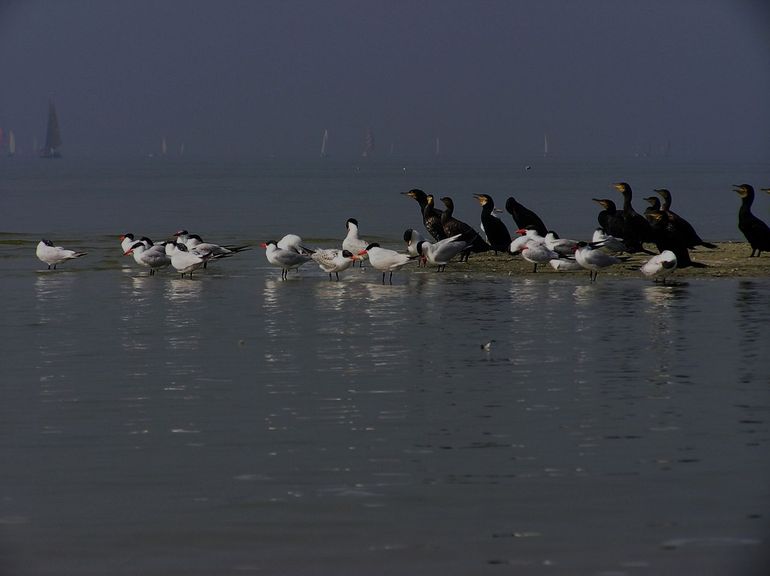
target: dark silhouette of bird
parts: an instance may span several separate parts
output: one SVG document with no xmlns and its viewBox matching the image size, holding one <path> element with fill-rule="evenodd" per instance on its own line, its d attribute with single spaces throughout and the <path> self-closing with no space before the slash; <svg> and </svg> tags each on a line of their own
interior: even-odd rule
<svg viewBox="0 0 770 576">
<path fill-rule="evenodd" d="M 544 237 L 547 233 L 548 229 L 538 215 L 533 211 L 527 208 L 518 202 L 513 197 L 509 197 L 506 202 L 505 207 L 506 211 L 511 215 L 518 229 L 524 229 L 530 226 L 534 226 L 539 235 Z"/>
<path fill-rule="evenodd" d="M 421 214 L 425 228 L 429 235 L 436 241 L 446 238 L 441 221 L 441 216 L 443 211 L 433 206 L 432 197 L 429 205 L 428 196 L 423 190 L 417 189 L 413 189 L 401 194 L 409 196 L 418 202 Z"/>
<path fill-rule="evenodd" d="M 655 191 L 663 200 L 660 210 L 666 214 L 669 219 L 685 239 L 689 248 L 694 248 L 697 246 L 701 246 L 712 249 L 717 247 L 715 244 L 703 241 L 697 233 L 692 225 L 685 219 L 674 212 L 670 208 L 672 199 L 670 191 L 666 189 L 656 189 Z"/>
<path fill-rule="evenodd" d="M 494 208 L 494 202 L 491 196 L 484 194 L 473 194 L 474 198 L 476 198 L 482 207 L 481 214 L 481 226 L 486 236 L 488 242 L 495 252 L 508 252 L 512 239 L 509 231 L 503 221 L 493 214 Z"/>
<path fill-rule="evenodd" d="M 707 265 L 692 260 L 689 253 L 688 246 L 688 239 L 668 216 L 667 213 L 661 210 L 657 210 L 648 212 L 649 221 L 653 237 L 653 241 L 661 254 L 664 250 L 669 250 L 675 254 L 678 268 L 694 267 L 703 268 Z"/>
<path fill-rule="evenodd" d="M 623 233 L 620 235 L 623 239 L 630 252 L 635 252 L 644 251 L 643 242 L 653 242 L 652 231 L 649 223 L 646 218 L 635 211 L 632 205 L 632 190 L 629 184 L 625 182 L 620 182 L 613 185 L 623 195 L 624 201 L 622 213 L 623 223 Z"/>
<path fill-rule="evenodd" d="M 622 212 L 618 211 L 615 203 L 610 199 L 603 199 L 593 198 L 592 200 L 600 205 L 603 209 L 597 216 L 598 223 L 606 233 L 615 237 L 621 240 L 624 229 Z"/>
<path fill-rule="evenodd" d="M 441 217 L 441 221 L 446 237 L 451 237 L 461 233 L 460 239 L 465 241 L 470 244 L 469 250 L 462 253 L 459 261 L 467 261 L 470 252 L 478 253 L 488 251 L 492 248 L 479 234 L 473 227 L 453 217 L 454 205 L 451 197 L 442 197 L 441 200 L 445 205 L 445 209 Z M 429 201 L 432 201 L 432 196 L 428 195 Z"/>
<path fill-rule="evenodd" d="M 760 256 L 762 251 L 770 251 L 770 227 L 763 221 L 754 215 L 751 210 L 755 195 L 753 187 L 747 184 L 734 185 L 735 192 L 740 196 L 742 200 L 738 215 L 738 226 L 751 246 L 752 251 L 749 257 Z"/>
</svg>

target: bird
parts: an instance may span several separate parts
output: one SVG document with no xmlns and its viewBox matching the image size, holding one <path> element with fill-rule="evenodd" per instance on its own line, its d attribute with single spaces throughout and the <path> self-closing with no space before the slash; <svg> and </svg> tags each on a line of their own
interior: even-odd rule
<svg viewBox="0 0 770 576">
<path fill-rule="evenodd" d="M 718 248 L 715 244 L 703 241 L 694 228 L 687 220 L 670 210 L 672 199 L 670 191 L 666 189 L 656 189 L 654 190 L 663 200 L 660 210 L 666 214 L 668 218 L 683 236 L 689 248 L 694 248 L 698 246 L 702 246 L 706 248 L 713 249 Z"/>
<path fill-rule="evenodd" d="M 676 256 L 679 269 L 692 266 L 702 268 L 707 266 L 701 263 L 692 261 L 688 249 L 689 241 L 685 234 L 676 226 L 673 220 L 669 218 L 667 214 L 661 210 L 649 212 L 648 216 L 651 226 L 653 236 L 653 240 L 660 253 L 666 250 L 673 252 Z"/>
<path fill-rule="evenodd" d="M 278 248 L 293 251 L 300 254 L 311 254 L 302 244 L 303 241 L 301 237 L 295 234 L 286 234 L 276 243 Z"/>
<path fill-rule="evenodd" d="M 548 248 L 547 245 L 536 240 L 528 240 L 521 250 L 521 256 L 526 260 L 534 264 L 533 272 L 537 272 L 537 265 L 548 263 L 552 260 L 560 258 L 560 254 L 555 251 Z"/>
<path fill-rule="evenodd" d="M 545 236 L 548 230 L 544 223 L 536 213 L 519 203 L 511 196 L 507 200 L 505 206 L 506 211 L 510 214 L 519 229 L 534 226 L 539 235 Z"/>
<path fill-rule="evenodd" d="M 678 265 L 677 258 L 673 251 L 665 250 L 659 254 L 652 257 L 640 267 L 641 274 L 656 280 L 660 279 L 665 283 L 667 277 L 675 271 Z"/>
<path fill-rule="evenodd" d="M 495 207 L 493 198 L 486 194 L 473 194 L 474 198 L 476 198 L 482 207 L 481 214 L 481 228 L 486 236 L 487 241 L 495 253 L 499 252 L 507 252 L 512 240 L 510 233 L 504 222 L 494 215 Z"/>
<path fill-rule="evenodd" d="M 576 248 L 575 255 L 576 261 L 584 268 L 588 269 L 591 282 L 595 281 L 598 275 L 598 271 L 603 268 L 620 263 L 622 260 L 598 249 L 585 242 L 579 242 Z"/>
<path fill-rule="evenodd" d="M 643 242 L 652 242 L 652 231 L 649 222 L 641 215 L 636 212 L 632 205 L 632 199 L 633 195 L 632 190 L 629 184 L 625 182 L 614 183 L 614 187 L 623 195 L 624 201 L 622 213 L 623 231 L 618 235 L 623 238 L 629 252 L 636 252 L 645 251 L 643 247 Z"/>
<path fill-rule="evenodd" d="M 488 352 L 491 350 L 492 344 L 496 342 L 495 338 L 490 340 L 484 343 L 480 344 L 480 349 L 486 352 Z"/>
<path fill-rule="evenodd" d="M 418 203 L 425 228 L 429 235 L 436 241 L 446 238 L 441 221 L 441 216 L 443 211 L 435 207 L 433 203 L 433 196 L 428 201 L 428 196 L 423 190 L 417 189 L 413 189 L 400 193 L 415 199 Z"/>
<path fill-rule="evenodd" d="M 559 254 L 560 257 L 568 257 L 574 255 L 575 248 L 577 245 L 578 241 L 569 239 L 561 238 L 559 236 L 555 231 L 549 230 L 544 239 L 545 246 L 549 249 Z"/>
<path fill-rule="evenodd" d="M 55 270 L 57 265 L 67 260 L 79 258 L 86 255 L 86 252 L 79 252 L 63 248 L 59 246 L 55 246 L 51 240 L 45 239 L 41 239 L 36 248 L 36 255 L 38 259 L 47 264 L 50 271 L 51 267 Z"/>
<path fill-rule="evenodd" d="M 389 283 L 392 284 L 392 279 L 393 271 L 401 268 L 416 257 L 393 250 L 383 248 L 377 243 L 371 243 L 364 249 L 360 251 L 357 255 L 362 256 L 368 255 L 369 261 L 375 269 L 382 271 L 382 283 L 385 284 L 385 274 L 390 271 Z"/>
<path fill-rule="evenodd" d="M 266 249 L 266 258 L 271 265 L 281 268 L 281 279 L 286 280 L 290 269 L 297 269 L 305 263 L 311 260 L 311 255 L 307 254 L 301 254 L 292 250 L 283 249 L 278 247 L 277 242 L 273 240 L 268 241 L 260 244 L 261 247 Z"/>
<path fill-rule="evenodd" d="M 600 248 L 605 251 L 609 252 L 611 254 L 618 254 L 626 251 L 626 247 L 621 238 L 617 238 L 609 234 L 601 227 L 597 227 L 593 232 L 591 244 Z"/>
<path fill-rule="evenodd" d="M 440 272 L 444 271 L 449 261 L 457 255 L 460 254 L 469 247 L 469 243 L 461 239 L 462 234 L 457 234 L 451 237 L 440 240 L 434 243 L 423 241 L 418 242 L 417 249 L 420 255 L 424 257 L 428 263 L 437 266 L 437 271 Z"/>
<path fill-rule="evenodd" d="M 528 242 L 532 241 L 540 243 L 544 243 L 545 241 L 544 237 L 540 235 L 534 227 L 530 227 L 528 228 L 522 228 L 517 230 L 516 232 L 519 236 L 512 241 L 508 251 L 512 254 L 516 254 L 521 252 L 521 251 Z"/>
<path fill-rule="evenodd" d="M 770 227 L 763 221 L 754 215 L 751 210 L 755 195 L 753 187 L 749 184 L 733 185 L 734 190 L 742 199 L 738 214 L 738 226 L 753 250 L 749 257 L 760 256 L 762 251 L 770 251 Z"/>
<path fill-rule="evenodd" d="M 122 252 L 124 253 L 130 249 L 135 242 L 135 238 L 134 234 L 130 233 L 126 233 L 120 236 L 121 246 Z"/>
<path fill-rule="evenodd" d="M 134 243 L 123 255 L 133 255 L 135 261 L 140 265 L 150 269 L 150 275 L 154 275 L 157 269 L 169 266 L 172 260 L 166 252 L 166 243 L 154 244 L 148 248 L 144 242 L 140 241 Z"/>
<path fill-rule="evenodd" d="M 357 257 L 348 250 L 340 249 L 319 249 L 314 250 L 311 256 L 312 260 L 316 262 L 323 271 L 329 273 L 329 280 L 332 279 L 333 272 L 339 281 L 339 272 L 346 270 L 352 265 Z"/>
<path fill-rule="evenodd" d="M 405 230 L 403 237 L 406 244 L 407 253 L 412 256 L 419 256 L 418 266 L 426 264 L 426 259 L 418 252 L 418 243 L 425 240 L 425 239 L 420 232 L 411 228 Z"/>
<path fill-rule="evenodd" d="M 190 249 L 195 248 L 208 251 L 213 254 L 212 258 L 219 258 L 231 256 L 239 252 L 250 249 L 250 246 L 246 245 L 226 245 L 222 246 L 214 243 L 204 242 L 200 236 L 196 234 L 190 234 L 185 242 L 186 246 Z"/>
<path fill-rule="evenodd" d="M 571 271 L 580 270 L 584 269 L 577 261 L 574 257 L 568 258 L 561 257 L 557 259 L 553 259 L 549 260 L 549 264 L 554 270 L 559 271 Z"/>
<path fill-rule="evenodd" d="M 447 237 L 451 237 L 461 233 L 462 239 L 469 243 L 469 249 L 463 255 L 460 260 L 468 260 L 470 252 L 478 253 L 487 251 L 491 249 L 490 245 L 481 237 L 475 229 L 466 223 L 453 217 L 454 207 L 453 201 L 450 197 L 447 196 L 440 198 L 446 207 L 441 218 L 441 222 L 445 233 Z"/>
<path fill-rule="evenodd" d="M 358 221 L 354 218 L 349 218 L 346 222 L 347 234 L 342 243 L 342 249 L 347 250 L 354 254 L 359 254 L 369 243 L 365 240 L 359 237 L 358 228 Z M 366 255 L 360 258 L 360 265 L 362 265 Z"/>
<path fill-rule="evenodd" d="M 596 217 L 600 226 L 606 233 L 621 239 L 624 232 L 622 212 L 618 211 L 614 200 L 603 198 L 592 198 L 593 201 L 598 203 L 603 208 Z"/>
<path fill-rule="evenodd" d="M 184 243 L 176 242 L 171 257 L 171 264 L 177 271 L 181 273 L 182 277 L 188 273 L 191 279 L 193 271 L 202 267 L 206 261 L 214 255 L 210 252 L 194 249 L 190 250 Z"/>
</svg>

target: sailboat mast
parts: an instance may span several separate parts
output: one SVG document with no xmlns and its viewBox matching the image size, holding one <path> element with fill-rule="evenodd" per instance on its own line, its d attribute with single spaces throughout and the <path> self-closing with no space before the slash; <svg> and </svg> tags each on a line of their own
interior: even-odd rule
<svg viewBox="0 0 770 576">
<path fill-rule="evenodd" d="M 544 149 L 543 156 L 545 159 L 548 155 L 548 138 L 547 133 L 544 133 Z"/>
<path fill-rule="evenodd" d="M 49 109 L 45 144 L 43 149 L 41 150 L 40 155 L 47 158 L 60 158 L 60 153 L 58 149 L 62 144 L 62 141 L 55 106 L 52 98 L 49 102 Z"/>
</svg>

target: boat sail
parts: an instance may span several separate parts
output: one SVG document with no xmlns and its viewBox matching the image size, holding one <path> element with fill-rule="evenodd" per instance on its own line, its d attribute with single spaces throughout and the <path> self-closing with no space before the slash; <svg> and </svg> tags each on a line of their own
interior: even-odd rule
<svg viewBox="0 0 770 576">
<path fill-rule="evenodd" d="M 328 129 L 325 129 L 323 134 L 320 155 L 321 158 L 325 158 L 328 157 L 328 153 L 327 149 L 328 141 L 329 136 Z"/>
<path fill-rule="evenodd" d="M 53 99 L 49 100 L 49 109 L 45 145 L 40 151 L 39 155 L 43 158 L 60 158 L 61 156 L 59 149 L 62 143 L 56 111 Z"/>
<path fill-rule="evenodd" d="M 367 128 L 365 139 L 364 149 L 362 153 L 362 157 L 367 158 L 373 153 L 374 149 L 374 137 L 371 128 Z"/>
<path fill-rule="evenodd" d="M 548 138 L 547 133 L 544 133 L 544 147 L 543 158 L 547 158 L 549 152 L 548 149 Z"/>
<path fill-rule="evenodd" d="M 161 155 L 166 157 L 167 153 L 167 144 L 166 139 L 167 138 L 163 137 L 161 143 Z"/>
<path fill-rule="evenodd" d="M 13 130 L 10 130 L 8 137 L 8 156 L 14 156 L 16 153 L 16 139 Z"/>
</svg>

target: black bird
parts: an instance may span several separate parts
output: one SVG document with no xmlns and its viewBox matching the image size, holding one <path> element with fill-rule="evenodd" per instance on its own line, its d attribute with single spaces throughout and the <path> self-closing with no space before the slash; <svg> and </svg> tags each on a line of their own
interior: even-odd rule
<svg viewBox="0 0 770 576">
<path fill-rule="evenodd" d="M 409 196 L 416 200 L 420 206 L 420 210 L 425 228 L 430 235 L 437 241 L 446 238 L 441 221 L 441 216 L 443 211 L 435 207 L 432 202 L 428 202 L 428 196 L 423 190 L 417 189 L 413 189 L 406 192 L 402 192 L 403 195 Z"/>
<path fill-rule="evenodd" d="M 623 224 L 623 232 L 621 235 L 630 252 L 635 252 L 644 251 L 643 242 L 653 242 L 652 230 L 648 221 L 641 215 L 636 212 L 631 204 L 632 200 L 632 191 L 630 185 L 624 182 L 614 184 L 614 187 L 623 195 L 624 203 L 622 212 Z"/>
<path fill-rule="evenodd" d="M 529 226 L 534 226 L 538 234 L 543 237 L 547 234 L 548 230 L 544 223 L 537 214 L 516 201 L 513 197 L 509 197 L 506 202 L 505 207 L 506 211 L 511 215 L 518 229 L 525 229 Z"/>
<path fill-rule="evenodd" d="M 664 212 L 683 236 L 686 240 L 689 248 L 694 248 L 697 246 L 701 246 L 712 249 L 717 247 L 715 244 L 703 241 L 689 222 L 677 214 L 670 210 L 672 200 L 670 191 L 666 189 L 656 189 L 655 191 L 663 200 L 660 210 Z"/>
<path fill-rule="evenodd" d="M 749 257 L 760 256 L 762 251 L 770 251 L 770 227 L 751 212 L 751 208 L 755 195 L 753 187 L 747 184 L 734 185 L 735 192 L 743 199 L 738 214 L 738 226 L 740 230 L 744 235 L 751 246 L 752 251 Z"/>
<path fill-rule="evenodd" d="M 650 196 L 643 199 L 650 204 L 644 211 L 644 215 L 647 220 L 652 224 L 650 220 L 649 214 L 653 212 L 661 212 L 661 202 L 659 198 L 655 196 Z"/>
<path fill-rule="evenodd" d="M 623 221 L 623 217 L 621 212 L 617 210 L 616 205 L 611 199 L 603 199 L 593 198 L 592 200 L 600 205 L 603 209 L 597 216 L 598 223 L 606 233 L 615 237 L 621 240 L 624 230 Z"/>
<path fill-rule="evenodd" d="M 702 268 L 707 266 L 701 263 L 692 261 L 688 249 L 688 239 L 668 216 L 667 213 L 661 210 L 648 212 L 649 223 L 650 223 L 655 245 L 661 254 L 664 250 L 669 250 L 673 252 L 677 259 L 677 268 L 683 268 L 692 266 Z"/>
<path fill-rule="evenodd" d="M 467 261 L 470 252 L 478 253 L 488 251 L 492 248 L 478 233 L 473 227 L 453 217 L 454 206 L 451 197 L 442 197 L 441 200 L 446 206 L 441 218 L 444 233 L 447 237 L 451 237 L 461 233 L 461 239 L 471 244 L 469 251 L 462 252 L 460 261 Z M 428 195 L 429 203 L 433 197 Z"/>
<path fill-rule="evenodd" d="M 508 252 L 512 240 L 509 232 L 505 224 L 497 217 L 493 215 L 494 206 L 494 202 L 491 196 L 484 194 L 473 194 L 474 198 L 476 198 L 482 207 L 481 216 L 481 225 L 482 229 L 486 235 L 488 241 L 495 253 L 499 252 Z"/>
</svg>

